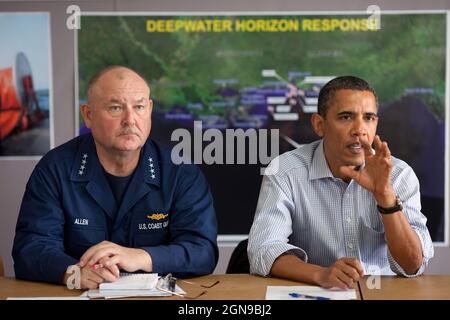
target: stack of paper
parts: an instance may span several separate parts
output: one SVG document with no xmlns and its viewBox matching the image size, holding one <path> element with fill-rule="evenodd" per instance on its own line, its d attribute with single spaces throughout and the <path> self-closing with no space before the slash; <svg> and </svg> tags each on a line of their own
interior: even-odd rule
<svg viewBox="0 0 450 320">
<path fill-rule="evenodd" d="M 171 293 L 162 291 L 157 289 L 158 274 L 154 273 L 149 273 L 145 274 L 122 274 L 118 280 L 114 282 L 104 283 L 100 284 L 99 289 L 95 290 L 89 290 L 85 295 L 90 298 L 102 298 L 109 299 L 114 298 L 137 297 L 166 296 L 171 296 Z M 186 294 L 183 290 L 176 285 L 175 292 L 181 294 Z"/>
<path fill-rule="evenodd" d="M 118 290 L 151 290 L 155 288 L 158 280 L 158 273 L 136 274 L 124 274 L 122 273 L 117 281 L 111 282 L 101 283 L 99 286 L 99 290 L 102 292 L 106 292 Z"/>
</svg>

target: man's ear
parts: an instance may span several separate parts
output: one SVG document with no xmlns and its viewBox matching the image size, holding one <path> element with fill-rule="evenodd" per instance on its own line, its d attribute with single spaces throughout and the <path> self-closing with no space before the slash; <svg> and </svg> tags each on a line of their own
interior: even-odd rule
<svg viewBox="0 0 450 320">
<path fill-rule="evenodd" d="M 317 113 L 314 113 L 311 118 L 311 122 L 313 129 L 318 136 L 323 137 L 324 133 L 324 118 Z"/>
<path fill-rule="evenodd" d="M 91 111 L 91 107 L 87 104 L 82 104 L 80 107 L 80 108 L 84 122 L 87 128 L 91 128 L 92 116 Z"/>
</svg>

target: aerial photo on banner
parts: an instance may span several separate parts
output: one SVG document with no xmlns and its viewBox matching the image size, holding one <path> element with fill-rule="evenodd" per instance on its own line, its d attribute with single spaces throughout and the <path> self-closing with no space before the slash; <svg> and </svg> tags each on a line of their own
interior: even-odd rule
<svg viewBox="0 0 450 320">
<path fill-rule="evenodd" d="M 0 159 L 21 157 L 41 156 L 50 150 L 53 144 L 52 130 L 51 65 L 49 14 L 42 12 L 35 13 L 0 13 L 0 153 Z"/>
</svg>

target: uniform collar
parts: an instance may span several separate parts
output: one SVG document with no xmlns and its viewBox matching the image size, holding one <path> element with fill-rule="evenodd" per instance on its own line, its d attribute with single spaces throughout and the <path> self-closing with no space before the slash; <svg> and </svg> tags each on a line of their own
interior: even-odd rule
<svg viewBox="0 0 450 320">
<path fill-rule="evenodd" d="M 99 164 L 94 142 L 91 134 L 86 134 L 81 141 L 80 146 L 79 146 L 72 165 L 71 176 L 70 175 L 71 181 L 89 181 L 92 177 L 93 173 Z"/>
<path fill-rule="evenodd" d="M 160 187 L 160 168 L 157 153 L 154 145 L 152 141 L 148 139 L 142 149 L 138 165 L 126 191 L 120 207 L 118 207 L 97 155 L 94 139 L 91 134 L 87 134 L 82 140 L 74 160 L 71 175 L 71 180 L 77 182 L 87 182 L 86 187 L 87 191 L 93 198 L 105 211 L 111 218 L 116 217 L 114 228 L 119 225 L 121 220 L 129 210 L 133 206 L 144 196 L 151 190 L 149 184 Z"/>
<path fill-rule="evenodd" d="M 154 146 L 152 140 L 147 140 L 144 146 L 141 150 L 140 158 L 136 169 L 126 191 L 125 192 L 117 214 L 113 229 L 115 230 L 121 227 L 121 222 L 124 217 L 135 204 L 152 190 L 151 185 L 158 187 L 160 186 L 160 169 L 157 154 Z"/>
<path fill-rule="evenodd" d="M 309 180 L 312 180 L 326 178 L 334 178 L 334 177 L 327 163 L 324 153 L 324 149 L 323 140 L 321 140 L 314 152 L 313 155 L 312 161 L 310 165 L 310 169 Z"/>
<path fill-rule="evenodd" d="M 145 181 L 150 184 L 160 187 L 161 176 L 160 165 L 158 160 L 158 156 L 156 152 L 155 147 L 152 141 L 148 140 L 146 144 L 145 144 L 141 153 L 141 158 L 139 162 L 139 169 L 145 178 Z"/>
<path fill-rule="evenodd" d="M 71 181 L 89 181 L 95 179 L 98 172 L 102 172 L 102 167 L 97 154 L 94 140 L 91 134 L 86 134 L 86 136 L 81 143 L 79 147 L 72 166 L 71 177 Z M 154 145 L 151 140 L 148 140 L 142 148 L 140 157 L 136 171 L 137 176 L 144 177 L 145 182 L 160 187 L 160 167 L 156 151 Z"/>
</svg>

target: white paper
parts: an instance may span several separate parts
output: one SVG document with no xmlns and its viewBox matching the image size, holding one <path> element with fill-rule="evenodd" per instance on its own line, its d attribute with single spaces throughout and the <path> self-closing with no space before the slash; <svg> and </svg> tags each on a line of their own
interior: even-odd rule
<svg viewBox="0 0 450 320">
<path fill-rule="evenodd" d="M 86 296 L 80 295 L 82 296 L 71 296 L 51 297 L 9 297 L 5 300 L 88 300 L 90 299 Z"/>
<path fill-rule="evenodd" d="M 297 297 L 293 297 L 296 295 L 306 295 L 316 297 L 323 297 L 328 298 L 332 300 L 348 300 L 357 299 L 356 293 L 355 289 L 344 290 L 336 289 L 326 289 L 316 286 L 268 286 L 266 293 L 266 300 L 315 300 L 311 298 Z"/>
<path fill-rule="evenodd" d="M 101 292 L 110 293 L 111 291 L 124 290 L 151 290 L 155 288 L 158 280 L 158 273 L 143 273 L 141 274 L 122 274 L 118 280 L 114 282 L 107 282 L 99 284 L 99 291 Z"/>
<path fill-rule="evenodd" d="M 171 296 L 172 294 L 167 292 L 161 291 L 155 288 L 150 290 L 107 290 L 109 291 L 91 290 L 87 291 L 82 294 L 92 299 L 98 298 L 111 299 L 123 298 L 134 297 L 158 297 Z M 175 287 L 175 293 L 183 295 L 187 293 L 177 285 Z"/>
</svg>

